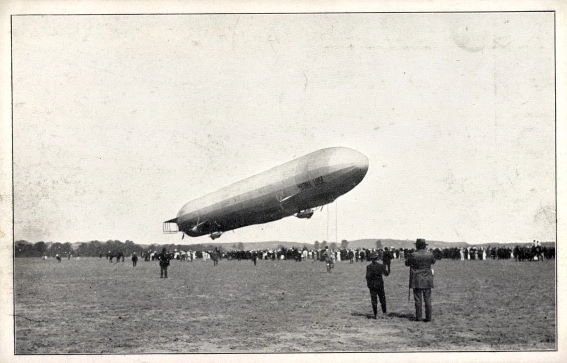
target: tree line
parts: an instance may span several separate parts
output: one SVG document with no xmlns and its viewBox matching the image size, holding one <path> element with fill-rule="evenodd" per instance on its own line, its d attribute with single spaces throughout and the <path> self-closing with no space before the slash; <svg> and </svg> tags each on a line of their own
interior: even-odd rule
<svg viewBox="0 0 567 363">
<path fill-rule="evenodd" d="M 42 256 L 55 257 L 56 255 L 65 256 L 71 254 L 72 256 L 95 257 L 105 255 L 109 252 L 122 252 L 125 256 L 129 256 L 134 252 L 141 256 L 143 251 L 160 251 L 165 247 L 168 251 L 179 250 L 187 250 L 189 249 L 198 251 L 211 250 L 216 246 L 199 244 L 188 246 L 186 245 L 162 244 L 140 245 L 130 240 L 122 241 L 116 240 L 100 241 L 96 240 L 88 242 L 82 242 L 77 245 L 69 242 L 62 243 L 60 242 L 47 242 L 41 241 L 33 243 L 23 240 L 15 241 L 14 250 L 15 257 L 44 257 Z"/>
</svg>

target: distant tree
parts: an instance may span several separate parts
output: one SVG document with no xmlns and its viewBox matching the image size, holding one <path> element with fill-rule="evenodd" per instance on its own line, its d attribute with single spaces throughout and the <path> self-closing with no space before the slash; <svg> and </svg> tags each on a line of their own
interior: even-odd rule
<svg viewBox="0 0 567 363">
<path fill-rule="evenodd" d="M 320 248 L 320 244 L 319 241 L 315 241 L 314 244 L 314 249 L 316 249 L 316 250 Z"/>
<path fill-rule="evenodd" d="M 332 249 L 336 249 L 337 247 L 337 243 L 335 242 L 331 242 L 330 244 L 330 248 Z"/>
<path fill-rule="evenodd" d="M 118 240 L 109 240 L 105 242 L 104 247 L 105 252 L 106 254 L 109 250 L 111 253 L 115 253 L 120 252 L 125 253 L 125 247 L 124 243 Z"/>
<path fill-rule="evenodd" d="M 129 256 L 133 254 L 132 253 L 139 249 L 133 241 L 127 240 L 126 240 L 124 244 L 124 252 L 125 256 Z"/>
<path fill-rule="evenodd" d="M 92 241 L 80 243 L 76 251 L 77 254 L 84 257 L 88 256 L 92 257 L 96 256 L 97 257 L 101 254 L 105 254 L 108 250 L 105 251 L 105 248 L 103 243 L 97 240 Z"/>
<path fill-rule="evenodd" d="M 376 249 L 382 249 L 382 242 L 381 240 L 377 240 L 376 243 Z"/>
<path fill-rule="evenodd" d="M 240 242 L 238 244 L 238 250 L 243 251 L 244 249 L 244 243 Z"/>
<path fill-rule="evenodd" d="M 34 244 L 33 248 L 35 252 L 34 255 L 39 257 L 45 255 L 47 250 L 47 246 L 45 242 L 41 241 L 39 241 Z"/>
<path fill-rule="evenodd" d="M 64 254 L 68 254 L 73 252 L 72 244 L 69 242 L 65 242 L 62 247 L 62 251 Z"/>
<path fill-rule="evenodd" d="M 55 242 L 53 243 L 52 243 L 49 249 L 49 254 L 50 256 L 54 256 L 57 254 L 61 255 L 63 250 L 63 244 L 59 242 Z"/>
<path fill-rule="evenodd" d="M 323 250 L 327 245 L 327 241 L 323 240 L 321 243 L 321 245 L 320 245 Z"/>
<path fill-rule="evenodd" d="M 95 240 L 90 242 L 88 247 L 90 251 L 88 255 L 91 256 L 98 256 L 105 253 L 103 243 L 97 240 Z"/>
<path fill-rule="evenodd" d="M 33 254 L 33 246 L 31 243 L 24 240 L 17 240 L 15 244 L 15 249 L 14 254 L 15 252 L 15 257 L 31 257 Z"/>
<path fill-rule="evenodd" d="M 82 256 L 92 256 L 92 250 L 91 252 L 92 244 L 93 243 L 89 243 L 83 242 L 82 244 L 81 242 L 77 250 L 77 253 Z"/>
<path fill-rule="evenodd" d="M 343 239 L 341 242 L 341 247 L 345 249 L 349 248 L 348 247 L 348 241 Z"/>
</svg>

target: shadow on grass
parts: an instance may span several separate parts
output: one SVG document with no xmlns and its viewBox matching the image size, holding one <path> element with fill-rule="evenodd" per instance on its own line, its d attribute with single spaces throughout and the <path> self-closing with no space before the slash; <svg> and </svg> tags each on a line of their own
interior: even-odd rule
<svg viewBox="0 0 567 363">
<path fill-rule="evenodd" d="M 368 319 L 372 319 L 375 317 L 372 314 L 356 312 L 352 312 L 351 315 L 351 316 L 366 317 Z"/>
<path fill-rule="evenodd" d="M 415 315 L 410 313 L 402 313 L 396 312 L 392 312 L 387 314 L 388 317 L 405 319 L 413 321 L 415 320 Z"/>
<path fill-rule="evenodd" d="M 413 321 L 415 321 L 415 315 L 411 313 L 393 312 L 391 312 L 385 315 L 389 318 L 396 318 L 405 319 Z M 356 312 L 351 312 L 351 316 L 364 317 L 368 319 L 372 319 L 373 315 L 368 313 Z"/>
</svg>

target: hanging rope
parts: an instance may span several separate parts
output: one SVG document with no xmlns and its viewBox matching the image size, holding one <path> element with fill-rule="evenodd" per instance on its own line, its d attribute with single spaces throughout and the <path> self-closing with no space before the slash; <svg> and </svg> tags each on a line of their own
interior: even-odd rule
<svg viewBox="0 0 567 363">
<path fill-rule="evenodd" d="M 335 233 L 336 231 L 335 239 L 335 243 L 336 241 L 337 246 L 339 246 L 338 237 L 338 200 L 336 200 L 335 203 L 335 222 L 336 226 Z"/>
<path fill-rule="evenodd" d="M 327 243 L 329 240 L 329 212 L 330 214 L 329 209 L 329 208 L 327 205 L 327 222 L 326 239 Z"/>
</svg>

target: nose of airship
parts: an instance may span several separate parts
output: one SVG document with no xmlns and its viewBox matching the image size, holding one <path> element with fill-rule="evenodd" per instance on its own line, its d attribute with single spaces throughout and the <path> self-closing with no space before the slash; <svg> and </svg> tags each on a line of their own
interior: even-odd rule
<svg viewBox="0 0 567 363">
<path fill-rule="evenodd" d="M 348 173 L 355 173 L 351 176 L 354 176 L 357 182 L 361 181 L 367 173 L 369 165 L 369 160 L 367 156 L 353 149 L 340 147 L 333 150 L 330 160 L 330 164 L 335 168 L 340 169 L 347 169 L 351 171 Z"/>
<path fill-rule="evenodd" d="M 356 153 L 353 156 L 353 163 L 354 165 L 362 174 L 364 176 L 368 170 L 369 164 L 369 160 L 367 156 L 359 152 L 352 150 Z"/>
<path fill-rule="evenodd" d="M 360 183 L 365 176 L 368 170 L 369 164 L 369 160 L 367 156 L 359 152 L 355 151 L 354 152 L 353 157 L 354 175 L 353 175 L 356 183 Z"/>
</svg>

